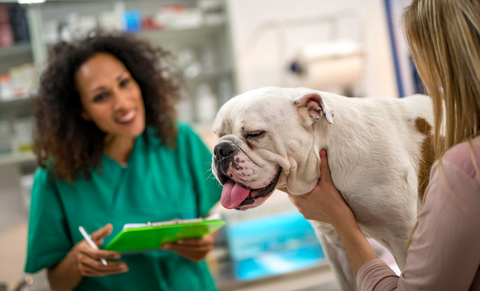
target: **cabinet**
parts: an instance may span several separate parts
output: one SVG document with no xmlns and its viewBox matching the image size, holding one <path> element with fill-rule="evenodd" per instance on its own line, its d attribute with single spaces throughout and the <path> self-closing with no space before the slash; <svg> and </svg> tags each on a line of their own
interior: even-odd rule
<svg viewBox="0 0 480 291">
<path fill-rule="evenodd" d="M 8 73 L 10 68 L 34 62 L 37 73 L 37 78 L 45 64 L 48 49 L 55 42 L 71 37 L 67 32 L 69 27 L 76 31 L 100 26 L 113 15 L 121 13 L 121 19 L 128 22 L 128 15 L 138 15 L 139 27 L 131 32 L 157 46 L 161 46 L 173 53 L 177 61 L 177 74 L 183 78 L 185 86 L 183 100 L 178 106 L 179 118 L 203 129 L 211 123 L 220 106 L 233 96 L 237 90 L 235 68 L 231 44 L 228 12 L 225 0 L 179 0 L 174 6 L 170 2 L 142 0 L 138 1 L 91 1 L 87 4 L 78 2 L 46 2 L 41 4 L 24 6 L 27 11 L 31 41 L 0 49 L 0 74 Z M 19 133 L 15 126 L 17 120 L 26 121 L 31 116 L 35 96 L 34 89 L 27 94 L 7 101 L 0 101 L 0 126 L 8 124 L 9 136 L 3 138 L 14 140 Z M 0 166 L 17 163 L 34 162 L 34 157 L 28 150 L 20 152 L 17 143 L 13 142 L 11 151 L 0 151 Z M 145 23 L 161 19 L 166 23 L 162 29 L 152 27 Z M 168 13 L 172 7 L 185 12 L 176 14 Z M 132 30 L 131 24 L 124 24 L 124 29 Z M 206 95 L 213 98 L 202 99 Z"/>
<path fill-rule="evenodd" d="M 204 1 L 178 0 L 175 5 L 183 6 L 189 13 L 204 16 L 199 9 L 200 5 L 213 7 L 217 5 L 217 21 L 209 21 L 205 18 L 198 18 L 196 23 L 182 15 L 184 23 L 178 20 L 174 26 L 155 29 L 134 31 L 137 37 L 149 40 L 154 45 L 161 46 L 171 51 L 178 61 L 177 74 L 183 77 L 185 85 L 184 100 L 179 106 L 179 118 L 192 124 L 212 148 L 214 139 L 211 133 L 211 121 L 201 117 L 197 108 L 205 108 L 205 104 L 200 104 L 198 96 L 204 88 L 208 88 L 208 94 L 215 97 L 214 101 L 207 104 L 215 106 L 209 110 L 216 113 L 220 106 L 236 93 L 236 77 L 230 38 L 230 29 L 225 1 Z M 26 16 L 30 30 L 30 40 L 7 47 L 0 47 L 0 75 L 11 72 L 11 68 L 33 63 L 37 72 L 36 80 L 45 66 L 48 49 L 62 37 L 62 31 L 76 19 L 96 19 L 97 23 L 113 12 L 121 10 L 130 14 L 153 18 L 166 5 L 173 2 L 142 0 L 137 1 L 65 1 L 61 2 L 51 1 L 40 4 L 21 6 L 26 9 Z M 31 119 L 35 98 L 35 88 L 24 95 L 11 98 L 0 98 L 0 141 L 11 144 L 10 150 L 0 150 L 0 238 L 4 237 L 0 244 L 7 243 L 6 235 L 13 230 L 21 228 L 21 233 L 17 237 L 25 235 L 26 230 L 25 226 L 28 215 L 29 201 L 28 189 L 24 189 L 20 180 L 26 175 L 32 174 L 36 166 L 35 157 L 29 148 L 24 146 L 20 147 L 16 139 L 19 135 L 31 136 Z M 7 273 L 0 271 L 0 280 L 13 285 L 23 277 L 24 250 L 20 255 L 10 256 L 0 253 L 0 261 L 7 262 L 10 267 Z M 17 125 L 23 124 L 30 123 L 30 127 Z"/>
</svg>

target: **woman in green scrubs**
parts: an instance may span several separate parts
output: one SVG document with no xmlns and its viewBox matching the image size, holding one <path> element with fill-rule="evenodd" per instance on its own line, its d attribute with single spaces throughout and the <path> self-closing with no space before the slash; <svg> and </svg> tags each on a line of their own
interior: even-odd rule
<svg viewBox="0 0 480 291">
<path fill-rule="evenodd" d="M 185 124 L 176 123 L 174 105 L 178 97 L 178 89 L 166 64 L 170 55 L 161 49 L 127 35 L 100 33 L 73 44 L 62 43 L 53 48 L 48 67 L 42 77 L 35 113 L 35 148 L 40 168 L 36 171 L 32 193 L 28 238 L 28 249 L 25 271 L 31 274 L 47 267 L 48 279 L 53 290 L 216 290 L 215 286 L 203 259 L 214 243 L 214 236 L 181 241 L 159 247 L 159 251 L 122 256 L 115 252 L 101 250 L 123 227 L 127 223 L 140 223 L 170 220 L 175 218 L 188 219 L 206 215 L 212 206 L 220 199 L 221 187 L 210 175 L 211 154 L 196 134 Z M 100 249 L 93 249 L 82 237 L 78 226 L 84 226 Z M 109 261 L 106 266 L 101 263 L 100 258 Z"/>
</svg>

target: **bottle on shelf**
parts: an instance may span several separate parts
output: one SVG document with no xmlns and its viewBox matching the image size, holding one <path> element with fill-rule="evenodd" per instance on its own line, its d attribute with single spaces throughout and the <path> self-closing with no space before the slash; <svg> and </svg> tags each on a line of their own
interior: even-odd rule
<svg viewBox="0 0 480 291">
<path fill-rule="evenodd" d="M 14 41 L 14 39 L 12 29 L 10 22 L 7 5 L 5 4 L 1 4 L 0 7 L 0 47 L 8 47 L 13 45 Z"/>
<path fill-rule="evenodd" d="M 26 15 L 26 10 L 25 6 L 17 3 L 12 3 L 7 6 L 9 17 L 11 27 L 13 35 L 14 41 L 16 43 L 24 43 L 30 40 L 29 32 Z"/>
<path fill-rule="evenodd" d="M 31 117 L 26 117 L 22 118 L 17 118 L 13 120 L 13 124 L 14 134 L 13 138 L 11 138 L 12 148 L 16 153 L 27 153 L 32 151 L 33 147 L 32 132 L 33 134 L 33 121 Z"/>
<path fill-rule="evenodd" d="M 0 76 L 0 101 L 8 101 L 14 98 L 14 93 L 12 88 L 11 79 L 9 74 L 3 74 L 1 75 Z"/>
<path fill-rule="evenodd" d="M 217 111 L 217 98 L 212 92 L 211 88 L 208 84 L 202 83 L 197 88 L 195 99 L 196 97 L 196 112 L 198 122 L 203 123 L 212 123 L 216 115 Z"/>
</svg>

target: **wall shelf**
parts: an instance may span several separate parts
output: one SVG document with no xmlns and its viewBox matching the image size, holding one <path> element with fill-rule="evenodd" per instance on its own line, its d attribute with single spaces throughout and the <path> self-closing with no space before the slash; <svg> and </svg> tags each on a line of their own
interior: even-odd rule
<svg viewBox="0 0 480 291">
<path fill-rule="evenodd" d="M 137 33 L 138 35 L 147 37 L 160 38 L 167 38 L 174 37 L 176 38 L 182 35 L 188 36 L 190 35 L 194 35 L 196 36 L 207 33 L 222 32 L 225 28 L 225 23 L 213 25 L 204 25 L 196 27 L 181 29 L 168 28 L 156 30 L 143 30 Z"/>
<path fill-rule="evenodd" d="M 3 117 L 13 118 L 17 117 L 28 116 L 32 115 L 34 102 L 36 98 L 33 94 L 25 97 L 18 97 L 10 100 L 0 101 L 0 116 Z"/>
<path fill-rule="evenodd" d="M 32 100 L 36 97 L 32 96 L 26 96 L 22 97 L 16 97 L 12 99 L 8 100 L 0 100 L 0 106 L 10 104 L 20 103 L 34 101 Z"/>
<path fill-rule="evenodd" d="M 26 42 L 24 43 L 15 44 L 9 47 L 0 47 L 0 57 L 8 57 L 16 55 L 23 54 L 31 53 L 32 49 L 30 43 Z"/>
<path fill-rule="evenodd" d="M 167 26 L 162 29 L 141 30 L 132 34 L 149 42 L 154 46 L 159 46 L 172 54 L 173 58 L 177 58 L 179 53 L 186 51 L 193 54 L 192 62 L 185 65 L 187 67 L 198 62 L 203 66 L 200 73 L 193 78 L 183 78 L 190 109 L 186 120 L 193 122 L 197 120 L 196 101 L 197 87 L 204 84 L 208 85 L 219 104 L 228 97 L 234 96 L 236 91 L 235 71 L 231 41 L 228 13 L 224 12 L 221 18 L 206 18 L 196 26 L 182 27 L 178 26 L 181 22 L 171 22 L 177 26 Z M 100 13 L 113 9 L 113 1 L 89 1 L 89 5 L 82 5 L 73 1 L 69 3 L 47 3 L 34 6 L 28 6 L 32 13 L 26 15 L 38 17 L 34 19 L 29 19 L 30 31 L 34 25 L 40 28 L 44 25 L 43 20 L 57 21 L 61 23 L 65 21 L 65 15 L 74 11 L 82 16 L 93 16 L 98 17 Z M 32 37 L 30 42 L 19 43 L 10 47 L 0 48 L 0 63 L 5 67 L 2 72 L 8 72 L 9 68 L 17 66 L 17 62 L 28 63 L 41 63 L 46 60 L 40 57 L 35 58 L 52 48 L 55 44 L 50 43 L 38 42 Z M 32 117 L 34 111 L 36 92 L 32 92 L 29 96 L 0 101 L 0 118 L 7 120 L 12 127 L 16 119 Z M 153 1 L 141 0 L 143 1 L 126 1 L 124 9 L 129 10 L 134 9 L 140 11 L 142 15 L 150 15 L 156 11 L 164 4 Z M 0 165 L 12 165 L 16 163 L 26 163 L 30 161 L 35 161 L 35 157 L 31 154 L 0 154 Z M 199 3 L 195 0 L 177 1 L 188 7 L 192 7 Z M 221 0 L 222 6 L 226 9 L 226 0 Z M 43 40 L 40 29 L 40 36 L 37 40 Z M 183 76 L 183 69 L 177 73 Z M 11 58 L 16 63 L 8 62 Z M 208 139 L 214 141 L 214 138 L 210 138 L 210 134 Z M 211 132 L 211 125 L 207 131 Z"/>
<path fill-rule="evenodd" d="M 25 153 L 4 153 L 0 154 L 0 166 L 23 163 L 28 162 L 35 162 L 36 157 L 35 156 L 32 152 L 29 152 Z"/>
</svg>

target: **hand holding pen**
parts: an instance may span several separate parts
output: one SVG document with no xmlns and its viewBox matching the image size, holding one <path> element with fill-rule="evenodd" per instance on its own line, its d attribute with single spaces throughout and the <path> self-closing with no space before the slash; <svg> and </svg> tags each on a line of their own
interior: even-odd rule
<svg viewBox="0 0 480 291">
<path fill-rule="evenodd" d="M 90 236 L 82 226 L 79 226 L 79 230 L 84 238 L 91 247 L 97 250 L 98 250 L 98 246 L 93 242 Z M 100 261 L 101 261 L 103 265 L 107 266 L 107 261 L 103 258 L 101 258 Z"/>
<path fill-rule="evenodd" d="M 79 242 L 74 249 L 77 266 L 82 276 L 102 276 L 121 273 L 128 272 L 128 267 L 124 262 L 112 261 L 105 261 L 109 259 L 118 259 L 122 256 L 117 252 L 101 250 L 97 248 L 103 243 L 103 239 L 112 232 L 112 224 L 108 224 L 92 233 L 90 238 L 87 233 L 83 234 L 87 238 Z M 103 259 L 105 263 L 101 263 Z M 94 242 L 94 245 L 89 244 Z"/>
</svg>

